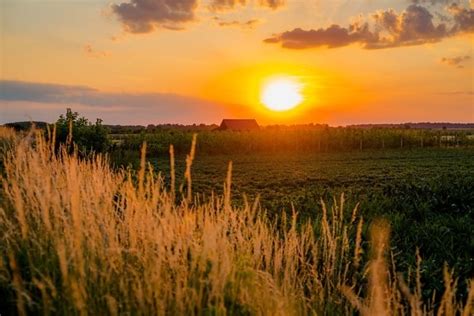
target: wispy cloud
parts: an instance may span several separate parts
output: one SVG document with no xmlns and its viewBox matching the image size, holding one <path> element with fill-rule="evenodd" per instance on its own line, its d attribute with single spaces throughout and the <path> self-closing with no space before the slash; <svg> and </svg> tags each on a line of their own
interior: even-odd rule
<svg viewBox="0 0 474 316">
<path fill-rule="evenodd" d="M 92 44 L 87 44 L 83 46 L 83 51 L 86 56 L 92 58 L 103 58 L 109 56 L 110 54 L 109 52 L 105 51 L 98 50 L 93 47 Z"/>
<path fill-rule="evenodd" d="M 285 5 L 286 0 L 257 0 L 253 1 L 247 0 L 211 0 L 210 6 L 209 6 L 211 10 L 218 11 L 231 10 L 236 8 L 240 6 L 246 6 L 251 3 L 255 4 L 261 7 L 265 7 L 273 9 L 276 9 Z"/>
<path fill-rule="evenodd" d="M 427 8 L 418 4 L 411 4 L 402 12 L 398 13 L 393 9 L 378 11 L 372 14 L 369 19 L 356 22 L 346 27 L 335 24 L 325 28 L 305 30 L 298 28 L 274 35 L 263 41 L 267 43 L 279 43 L 283 48 L 300 49 L 322 47 L 335 48 L 359 43 L 364 49 L 379 49 L 395 47 L 419 45 L 441 41 L 446 38 L 461 34 L 474 32 L 474 10 L 452 2 L 446 9 L 445 21 L 439 22 Z"/>
<path fill-rule="evenodd" d="M 465 56 L 447 57 L 443 57 L 440 61 L 441 63 L 458 68 L 464 68 L 464 63 L 470 60 L 471 58 L 471 56 L 467 55 Z"/>
<path fill-rule="evenodd" d="M 234 20 L 225 20 L 220 18 L 216 16 L 213 19 L 217 24 L 218 25 L 222 27 L 237 27 L 251 29 L 255 28 L 260 22 L 260 20 L 258 19 L 252 19 L 244 21 Z"/>
</svg>

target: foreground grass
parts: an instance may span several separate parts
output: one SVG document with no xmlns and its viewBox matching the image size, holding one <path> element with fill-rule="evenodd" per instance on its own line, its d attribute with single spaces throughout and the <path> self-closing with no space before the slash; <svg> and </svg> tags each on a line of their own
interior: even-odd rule
<svg viewBox="0 0 474 316">
<path fill-rule="evenodd" d="M 345 192 L 347 208 L 352 208 L 359 203 L 361 214 L 367 223 L 382 216 L 391 223 L 391 246 L 396 255 L 398 268 L 405 271 L 416 264 L 415 250 L 417 246 L 423 259 L 421 278 L 425 286 L 424 299 L 431 298 L 435 290 L 439 295 L 443 290 L 443 263 L 447 262 L 460 279 L 460 290 L 457 295 L 465 295 L 465 280 L 474 275 L 474 233 L 474 191 L 471 186 L 474 181 L 474 148 L 442 148 L 326 153 L 241 154 L 208 156 L 197 149 L 197 158 L 193 164 L 193 190 L 201 195 L 208 196 L 217 190 L 222 194 L 222 183 L 229 159 L 233 161 L 234 171 L 232 175 L 232 199 L 234 204 L 242 203 L 244 195 L 251 198 L 259 196 L 262 207 L 268 210 L 268 216 L 281 215 L 284 210 L 291 214 L 292 205 L 298 212 L 300 222 L 319 220 L 322 212 L 320 202 L 321 198 L 330 204 L 333 197 Z M 169 157 L 149 153 L 148 158 L 156 169 L 163 170 L 164 176 L 169 174 Z M 185 158 L 178 156 L 176 160 L 178 184 L 184 178 L 181 170 L 185 170 Z M 133 168 L 139 169 L 139 152 L 136 152 L 137 161 Z M 365 224 L 363 234 L 365 239 L 370 238 Z M 170 183 L 168 176 L 165 182 Z"/>
<path fill-rule="evenodd" d="M 37 134 L 34 142 L 14 140 L 4 160 L 4 174 L 2 181 L 0 219 L 0 281 L 1 311 L 23 314 L 42 312 L 46 314 L 262 314 L 268 315 L 333 314 L 350 314 L 357 310 L 365 315 L 413 314 L 471 315 L 474 283 L 470 282 L 469 297 L 462 302 L 456 300 L 456 281 L 445 267 L 445 291 L 438 301 L 422 301 L 419 268 L 405 281 L 398 276 L 395 262 L 390 260 L 389 225 L 384 221 L 375 222 L 371 229 L 370 255 L 364 257 L 361 234 L 363 221 L 357 209 L 347 209 L 342 196 L 328 209 L 322 201 L 321 220 L 297 226 L 297 213 L 288 219 L 285 215 L 270 221 L 257 202 L 236 207 L 231 204 L 231 181 L 232 169 L 230 164 L 223 194 L 204 202 L 191 198 L 191 180 L 192 150 L 187 160 L 186 176 L 189 185 L 181 192 L 167 189 L 162 178 L 142 159 L 140 171 L 135 175 L 127 171 L 113 171 L 102 155 L 82 160 L 75 154 L 54 154 L 54 146 Z"/>
</svg>

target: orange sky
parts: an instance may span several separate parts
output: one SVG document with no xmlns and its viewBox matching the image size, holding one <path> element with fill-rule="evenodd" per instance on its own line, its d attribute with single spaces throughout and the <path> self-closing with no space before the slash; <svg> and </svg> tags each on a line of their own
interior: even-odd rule
<svg viewBox="0 0 474 316">
<path fill-rule="evenodd" d="M 332 125 L 372 122 L 443 121 L 474 122 L 474 67 L 473 54 L 474 13 L 472 1 L 393 0 L 389 1 L 357 0 L 253 0 L 243 1 L 201 0 L 111 0 L 81 1 L 5 0 L 0 3 L 1 40 L 0 61 L 0 123 L 19 120 L 39 120 L 54 121 L 68 106 L 91 118 L 101 117 L 108 123 L 134 124 L 163 123 L 218 123 L 222 117 L 256 117 L 262 124 L 285 123 L 328 123 Z M 259 100 L 263 83 L 276 76 L 291 76 L 303 83 L 305 101 L 295 109 L 279 113 L 268 110 Z"/>
</svg>

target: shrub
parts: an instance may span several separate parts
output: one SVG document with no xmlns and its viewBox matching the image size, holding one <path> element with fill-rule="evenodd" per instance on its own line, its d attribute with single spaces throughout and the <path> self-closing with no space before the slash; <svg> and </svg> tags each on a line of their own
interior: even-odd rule
<svg viewBox="0 0 474 316">
<path fill-rule="evenodd" d="M 98 152 L 104 152 L 110 147 L 110 141 L 108 137 L 108 129 L 102 125 L 102 119 L 97 119 L 95 124 L 93 124 L 83 117 L 79 117 L 79 113 L 70 111 L 72 110 L 68 108 L 66 114 L 60 116 L 56 123 L 56 139 L 58 146 L 70 142 L 75 144 L 81 152 L 91 151 Z"/>
</svg>

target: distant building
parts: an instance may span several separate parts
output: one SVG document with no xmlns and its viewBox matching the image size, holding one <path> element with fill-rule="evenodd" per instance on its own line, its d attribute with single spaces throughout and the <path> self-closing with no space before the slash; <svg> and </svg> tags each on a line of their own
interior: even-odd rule
<svg viewBox="0 0 474 316">
<path fill-rule="evenodd" d="M 221 124 L 220 127 L 216 130 L 221 130 L 240 131 L 248 131 L 257 130 L 260 128 L 256 120 L 254 119 L 224 119 Z"/>
</svg>

